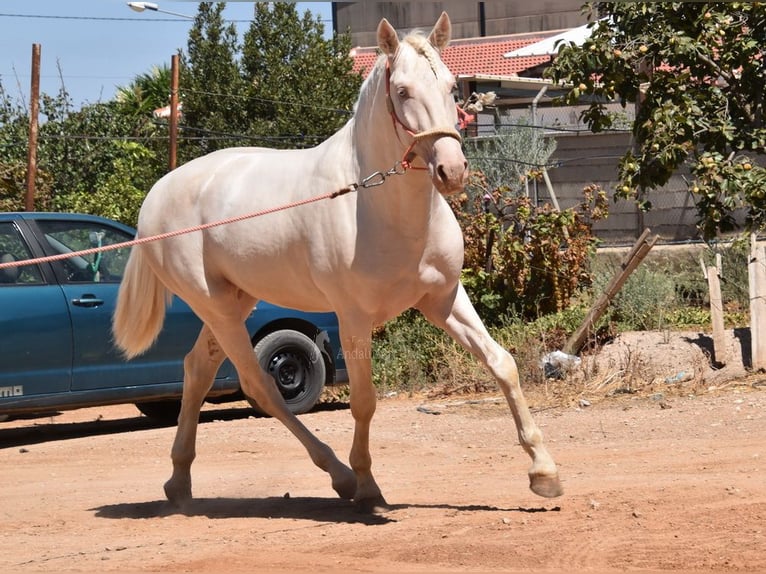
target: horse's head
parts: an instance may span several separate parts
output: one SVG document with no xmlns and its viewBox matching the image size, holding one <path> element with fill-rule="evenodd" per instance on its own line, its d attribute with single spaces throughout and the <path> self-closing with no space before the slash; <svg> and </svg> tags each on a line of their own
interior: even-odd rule
<svg viewBox="0 0 766 574">
<path fill-rule="evenodd" d="M 429 36 L 412 34 L 400 41 L 395 30 L 385 18 L 381 21 L 377 29 L 378 45 L 386 57 L 388 105 L 398 138 L 409 147 L 411 153 L 420 157 L 426 162 L 433 182 L 439 192 L 446 195 L 462 191 L 467 177 L 467 163 L 462 151 L 460 135 L 455 128 L 457 121 L 457 110 L 453 95 L 455 78 L 441 60 L 440 52 L 449 42 L 451 34 L 451 24 L 447 14 L 443 12 Z"/>
</svg>

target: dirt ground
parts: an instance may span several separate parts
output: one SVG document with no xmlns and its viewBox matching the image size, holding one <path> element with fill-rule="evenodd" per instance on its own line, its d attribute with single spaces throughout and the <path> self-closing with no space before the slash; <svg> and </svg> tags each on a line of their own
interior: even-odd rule
<svg viewBox="0 0 766 574">
<path fill-rule="evenodd" d="M 381 399 L 373 426 L 374 470 L 392 511 L 374 516 L 356 514 L 350 503 L 336 498 L 324 473 L 314 468 L 297 441 L 272 419 L 252 416 L 246 408 L 206 410 L 199 430 L 198 455 L 193 470 L 195 500 L 186 514 L 178 514 L 165 502 L 161 486 L 170 474 L 169 450 L 175 428 L 154 425 L 131 405 L 88 409 L 46 417 L 10 421 L 0 424 L 0 462 L 4 470 L 0 501 L 0 572 L 15 572 L 559 572 L 604 571 L 766 572 L 766 393 L 752 381 L 692 396 L 618 396 L 585 406 L 548 407 L 531 404 L 564 479 L 565 496 L 554 500 L 539 499 L 526 488 L 528 459 L 518 443 L 506 405 L 496 396 L 479 396 L 436 402 L 417 397 Z M 345 459 L 351 442 L 352 420 L 346 404 L 333 402 L 303 417 L 304 422 Z"/>
</svg>

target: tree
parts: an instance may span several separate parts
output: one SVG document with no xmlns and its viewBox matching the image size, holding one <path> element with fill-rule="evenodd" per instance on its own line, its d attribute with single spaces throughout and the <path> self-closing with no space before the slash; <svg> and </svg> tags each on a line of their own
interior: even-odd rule
<svg viewBox="0 0 766 574">
<path fill-rule="evenodd" d="M 240 49 L 235 25 L 224 21 L 222 14 L 226 4 L 201 2 L 188 38 L 187 51 L 181 53 L 180 88 L 180 100 L 183 106 L 183 124 L 185 137 L 196 138 L 194 146 L 186 143 L 179 146 L 179 156 L 185 161 L 214 150 L 241 143 L 238 138 L 220 139 L 227 134 L 243 134 L 247 132 L 249 124 L 246 113 L 244 80 L 240 74 L 237 58 Z"/>
<path fill-rule="evenodd" d="M 245 34 L 242 57 L 242 71 L 248 87 L 248 115 L 252 122 L 250 133 L 275 137 L 269 144 L 275 147 L 290 147 L 314 145 L 333 133 L 347 121 L 361 84 L 361 76 L 352 73 L 353 62 L 349 55 L 351 47 L 349 36 L 336 36 L 328 40 L 323 39 L 324 27 L 319 18 L 313 20 L 309 11 L 300 18 L 294 3 L 255 3 L 253 22 Z"/>
<path fill-rule="evenodd" d="M 165 139 L 154 141 L 145 136 L 132 136 L 136 126 L 136 118 L 123 113 L 119 104 L 114 101 L 86 105 L 74 112 L 60 99 L 43 95 L 41 111 L 48 119 L 41 127 L 38 154 L 40 168 L 51 176 L 53 184 L 52 207 L 58 211 L 83 210 L 83 206 L 91 206 L 84 211 L 91 213 L 106 214 L 112 210 L 133 213 L 130 207 L 117 207 L 133 200 L 120 192 L 111 197 L 104 187 L 104 181 L 120 166 L 133 161 L 139 155 L 144 163 L 141 169 L 121 171 L 124 184 L 142 190 L 144 195 L 165 170 Z M 96 209 L 94 201 L 87 201 L 82 198 L 89 195 L 102 198 L 106 205 Z M 160 152 L 152 150 L 152 146 L 158 146 Z"/>
<path fill-rule="evenodd" d="M 225 23 L 222 14 L 225 4 L 201 3 L 189 39 L 187 53 L 182 53 L 181 92 L 184 114 L 183 129 L 186 137 L 197 138 L 197 145 L 182 145 L 184 160 L 227 146 L 256 144 L 272 147 L 301 147 L 318 143 L 333 133 L 347 120 L 361 84 L 361 76 L 352 73 L 353 62 L 350 56 L 350 39 L 347 35 L 324 39 L 324 25 L 309 12 L 300 17 L 294 4 L 279 2 L 275 3 L 255 3 L 253 19 L 239 45 L 235 27 Z"/>
<path fill-rule="evenodd" d="M 27 162 L 27 148 L 25 144 L 28 140 L 29 126 L 29 117 L 22 107 L 9 96 L 0 81 L 0 211 L 19 211 L 24 209 L 25 205 Z M 43 171 L 39 169 L 36 181 L 37 192 L 35 200 L 36 208 L 44 209 L 50 200 L 51 186 L 50 177 Z"/>
<path fill-rule="evenodd" d="M 141 119 L 150 118 L 155 110 L 168 105 L 171 88 L 171 71 L 169 65 L 165 64 L 160 66 L 153 66 L 149 72 L 136 76 L 128 86 L 119 86 L 116 95 L 116 99 L 123 111 L 127 114 Z"/>
<path fill-rule="evenodd" d="M 132 113 L 125 113 L 126 108 L 116 101 L 88 104 L 75 111 L 64 88 L 55 96 L 41 94 L 40 114 L 45 118 L 40 125 L 35 202 L 36 210 L 82 211 L 114 217 L 128 223 L 134 223 L 137 209 L 151 185 L 164 171 L 164 155 L 165 140 L 153 141 L 148 133 L 141 134 L 145 120 Z M 0 210 L 23 210 L 26 188 L 29 123 L 28 113 L 11 99 L 0 84 Z"/>
<path fill-rule="evenodd" d="M 601 18 L 591 24 L 593 33 L 581 46 L 565 45 L 545 75 L 572 85 L 564 100 L 568 104 L 579 103 L 584 96 L 590 104 L 582 115 L 594 132 L 610 128 L 613 121 L 604 104 L 615 101 L 639 103 L 633 130 L 635 146 L 620 159 L 617 196 L 635 198 L 645 209 L 652 207 L 642 199 L 642 191 L 664 185 L 675 171 L 685 165 L 690 171 L 689 189 L 697 204 L 702 231 L 706 238 L 734 229 L 737 210 L 745 211 L 747 227 L 758 230 L 766 224 L 766 171 L 753 160 L 755 154 L 763 154 L 766 147 L 766 128 L 764 124 L 764 79 L 766 75 L 763 48 L 766 43 L 766 7 L 763 3 L 725 2 L 712 3 L 666 2 L 602 3 L 585 5 Z"/>
<path fill-rule="evenodd" d="M 477 192 L 483 195 L 504 186 L 508 186 L 510 191 L 516 194 L 525 189 L 529 179 L 535 177 L 546 164 L 556 148 L 555 138 L 545 136 L 542 130 L 522 120 L 512 127 L 500 127 L 492 137 L 468 140 L 465 144 L 466 155 L 470 160 L 472 168 L 481 172 L 484 177 L 480 179 L 473 178 L 469 182 L 469 191 Z M 476 183 L 482 183 L 477 188 Z"/>
<path fill-rule="evenodd" d="M 139 211 L 148 190 L 157 177 L 155 166 L 156 155 L 145 146 L 137 142 L 115 140 L 112 144 L 116 153 L 110 154 L 112 159 L 111 169 L 97 171 L 95 183 L 91 189 L 77 190 L 57 197 L 56 203 L 60 210 L 87 213 L 111 218 L 135 227 L 137 223 Z"/>
</svg>

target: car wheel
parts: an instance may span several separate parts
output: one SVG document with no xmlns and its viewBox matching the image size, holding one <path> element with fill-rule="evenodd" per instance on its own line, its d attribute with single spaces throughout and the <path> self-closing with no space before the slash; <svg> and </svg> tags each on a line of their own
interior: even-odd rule
<svg viewBox="0 0 766 574">
<path fill-rule="evenodd" d="M 181 405 L 181 400 L 163 400 L 161 401 L 141 402 L 136 404 L 136 406 L 142 414 L 156 421 L 166 423 L 176 424 L 180 413 Z"/>
<path fill-rule="evenodd" d="M 292 330 L 280 330 L 268 334 L 255 344 L 254 351 L 262 368 L 273 377 L 290 411 L 295 414 L 305 413 L 312 409 L 319 399 L 325 384 L 326 368 L 321 352 L 312 339 L 300 332 Z M 255 408 L 262 412 L 255 403 Z"/>
</svg>

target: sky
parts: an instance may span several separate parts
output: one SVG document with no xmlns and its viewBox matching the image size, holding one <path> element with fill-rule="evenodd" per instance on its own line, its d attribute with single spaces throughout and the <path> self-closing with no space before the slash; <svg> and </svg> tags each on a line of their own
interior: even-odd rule
<svg viewBox="0 0 766 574">
<path fill-rule="evenodd" d="M 0 81 L 8 94 L 28 105 L 31 81 L 32 46 L 36 43 L 41 45 L 41 92 L 56 96 L 63 82 L 75 106 L 112 99 L 118 86 L 126 86 L 138 75 L 149 72 L 154 65 L 170 65 L 171 56 L 180 48 L 184 50 L 193 20 L 156 11 L 135 12 L 128 7 L 126 0 L 0 0 Z M 244 32 L 253 13 L 253 1 L 228 1 L 224 16 Z M 327 33 L 332 29 L 330 2 L 297 2 L 299 14 L 309 9 L 323 20 Z M 194 17 L 199 2 L 173 0 L 156 0 L 159 9 Z"/>
</svg>

